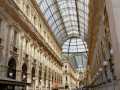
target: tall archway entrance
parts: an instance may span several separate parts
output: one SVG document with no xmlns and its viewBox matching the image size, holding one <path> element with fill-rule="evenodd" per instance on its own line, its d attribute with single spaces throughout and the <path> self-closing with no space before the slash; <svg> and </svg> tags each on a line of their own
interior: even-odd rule
<svg viewBox="0 0 120 90">
<path fill-rule="evenodd" d="M 16 61 L 13 57 L 9 59 L 8 63 L 7 76 L 8 79 L 4 80 L 3 79 L 3 83 L 0 83 L 0 90 L 15 90 L 15 85 L 12 85 L 12 80 L 15 80 L 16 78 Z M 10 79 L 10 80 L 9 81 L 9 79 Z M 5 82 L 5 83 L 4 84 L 4 82 Z"/>
<path fill-rule="evenodd" d="M 8 66 L 7 77 L 12 79 L 16 79 L 16 60 L 13 58 L 11 58 L 8 63 Z"/>
<path fill-rule="evenodd" d="M 35 90 L 35 67 L 32 67 L 32 72 L 31 70 L 32 76 L 31 75 L 32 86 L 33 90 Z"/>
<path fill-rule="evenodd" d="M 27 82 L 27 65 L 24 63 L 22 67 L 22 82 L 23 80 L 26 84 Z"/>
</svg>

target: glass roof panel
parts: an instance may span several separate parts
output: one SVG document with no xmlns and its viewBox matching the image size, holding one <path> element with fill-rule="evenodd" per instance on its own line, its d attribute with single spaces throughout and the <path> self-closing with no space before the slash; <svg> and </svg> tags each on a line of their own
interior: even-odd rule
<svg viewBox="0 0 120 90">
<path fill-rule="evenodd" d="M 78 65 L 78 68 L 81 68 L 82 69 L 83 67 L 84 69 L 87 64 L 87 58 L 85 54 L 86 53 L 82 53 L 80 54 L 75 56 L 76 61 Z"/>
<path fill-rule="evenodd" d="M 86 42 L 83 42 L 82 39 L 78 38 L 72 38 L 70 39 L 69 39 L 64 43 L 62 49 L 63 47 L 63 51 L 66 51 L 64 49 L 68 48 L 66 49 L 69 51 L 66 52 L 64 52 L 69 54 L 74 53 L 78 53 L 83 52 L 87 52 L 87 46 Z"/>
<path fill-rule="evenodd" d="M 67 53 L 68 55 L 76 53 L 83 53 L 85 54 L 81 57 L 82 56 L 74 56 L 74 59 L 76 59 L 76 62 L 80 64 L 77 66 L 82 69 L 80 70 L 84 70 L 83 66 L 84 67 L 86 63 L 78 60 L 85 60 L 82 58 L 84 58 L 83 56 L 87 56 L 87 52 L 86 54 L 87 50 L 88 52 L 86 40 L 88 31 L 88 16 L 89 10 L 88 8 L 89 0 L 37 0 L 39 7 L 46 19 L 46 20 L 51 28 L 51 29 L 55 36 L 59 44 L 62 48 L 64 53 Z"/>
<path fill-rule="evenodd" d="M 63 28 L 64 32 L 64 33 L 61 34 L 66 34 L 66 37 L 64 38 L 69 38 L 69 36 L 74 35 L 75 37 L 75 33 L 77 37 L 79 33 L 80 35 L 80 32 L 84 32 L 83 30 L 85 30 L 87 34 L 88 14 L 89 13 L 88 6 L 89 0 L 37 0 L 38 4 L 39 5 L 41 10 L 45 16 L 46 20 L 47 20 L 49 25 L 51 26 L 53 33 L 55 33 L 55 36 L 59 34 L 56 34 L 56 29 L 57 31 L 57 32 L 62 30 Z M 60 41 L 57 42 L 61 45 L 63 45 L 64 41 L 60 42 Z M 82 34 L 82 38 L 83 40 L 85 36 L 86 38 L 85 34 Z M 81 27 L 85 29 L 83 29 L 81 30 Z M 61 27 L 62 25 L 62 29 Z"/>
</svg>

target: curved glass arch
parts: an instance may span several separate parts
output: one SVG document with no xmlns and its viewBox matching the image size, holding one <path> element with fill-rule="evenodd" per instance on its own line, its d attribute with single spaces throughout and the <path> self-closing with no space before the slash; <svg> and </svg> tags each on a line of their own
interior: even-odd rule
<svg viewBox="0 0 120 90">
<path fill-rule="evenodd" d="M 70 17 L 71 16 L 75 16 L 76 18 L 76 15 L 74 14 L 69 14 Z M 56 19 L 56 21 L 61 19 L 61 17 L 59 17 Z M 52 17 L 51 15 L 48 19 L 48 22 Z M 79 15 L 80 18 L 84 18 L 82 15 Z M 69 15 L 63 15 L 62 17 L 66 17 Z M 55 12 L 52 13 L 55 14 L 59 12 L 57 11 Z M 88 17 L 85 18 L 86 19 L 88 20 Z M 87 13 L 86 15 L 88 15 Z M 78 8 L 78 10 L 79 10 L 79 9 Z M 81 10 L 81 12 L 82 12 L 82 11 Z"/>
<path fill-rule="evenodd" d="M 70 62 L 78 71 L 83 72 L 86 70 L 87 60 L 87 51 L 88 51 L 87 47 L 87 43 L 81 39 L 79 38 L 69 38 L 71 39 L 67 39 L 63 45 L 62 48 L 64 53 L 62 54 L 69 56 L 69 60 Z"/>
<path fill-rule="evenodd" d="M 52 29 L 53 33 L 55 33 L 55 36 L 57 37 L 56 35 L 60 35 L 60 34 L 56 34 L 56 32 L 60 33 L 63 29 L 64 31 L 65 32 L 61 34 L 64 34 L 65 34 L 66 38 L 73 33 L 75 34 L 75 31 L 77 35 L 77 33 L 81 33 L 84 31 L 82 30 L 81 30 L 83 27 L 87 34 L 87 30 L 88 24 L 87 26 L 88 20 L 88 12 L 89 14 L 88 6 L 89 0 L 37 0 L 38 4 L 39 4 L 40 8 L 45 16 L 50 26 L 54 28 Z M 60 43 L 64 43 L 65 42 L 57 41 Z M 85 34 L 80 34 L 83 35 Z M 83 37 L 84 39 L 84 36 Z"/>
<path fill-rule="evenodd" d="M 69 54 L 74 52 L 75 53 L 79 53 L 88 51 L 86 42 L 82 41 L 82 39 L 78 38 L 70 38 L 72 39 L 68 39 L 67 42 L 66 40 L 62 47 L 63 51 L 64 52 Z"/>
<path fill-rule="evenodd" d="M 83 2 L 85 1 L 80 0 L 76 2 L 81 3 L 82 3 L 87 7 L 89 2 L 87 1 L 89 0 L 86 0 L 86 3 Z M 52 6 L 58 3 L 56 2 L 53 0 L 53 2 L 52 0 L 50 4 L 49 2 L 49 6 Z M 43 0 L 37 0 L 38 4 L 40 5 L 43 4 L 41 3 L 45 1 Z M 66 4 L 66 1 L 65 3 L 66 0 L 62 0 L 65 2 L 62 2 L 62 4 Z M 71 0 L 71 2 L 74 1 L 76 0 Z"/>
<path fill-rule="evenodd" d="M 68 8 L 60 8 L 64 11 L 64 10 L 68 10 L 68 9 L 69 8 L 70 11 L 71 10 L 75 9 L 75 7 L 68 7 Z M 78 10 L 86 14 L 87 16 L 88 14 L 88 12 L 86 12 L 83 10 L 79 8 L 78 9 Z M 53 14 L 55 14 L 60 11 L 57 10 L 55 10 L 54 9 Z M 45 14 L 48 10 L 49 12 L 49 8 L 47 8 L 43 14 Z M 52 4 L 51 6 L 53 7 Z"/>
<path fill-rule="evenodd" d="M 86 33 L 87 29 L 88 26 L 84 25 L 84 23 L 81 23 L 80 27 L 81 25 L 80 29 L 82 34 L 85 29 L 85 36 L 87 32 Z M 66 26 L 68 30 L 69 29 L 72 28 L 72 26 L 75 31 L 78 25 L 73 25 L 75 24 Z M 57 30 L 57 26 L 56 28 L 55 26 L 54 31 L 56 33 L 56 31 L 59 33 L 64 30 L 64 26 L 63 28 L 60 29 L 62 30 Z M 69 20 L 71 21 L 65 21 L 64 23 L 68 23 L 72 21 L 74 23 L 76 21 L 73 20 Z M 60 23 L 59 26 L 59 27 L 63 25 L 63 23 Z M 54 34 L 56 35 L 58 34 Z"/>
<path fill-rule="evenodd" d="M 58 32 L 57 31 L 55 35 L 59 38 L 64 35 L 64 31 L 62 30 Z M 84 35 L 87 36 L 87 34 L 88 33 L 84 32 L 84 28 L 81 28 L 81 36 L 85 36 Z M 69 35 L 68 39 L 70 37 L 74 37 Z M 79 36 L 78 33 L 77 35 Z M 74 36 L 76 36 L 75 34 Z M 71 29 L 71 31 L 72 31 L 72 30 Z M 70 32 L 70 31 L 69 30 L 69 32 Z M 65 37 L 64 36 L 64 38 L 65 38 Z M 86 38 L 87 37 L 85 37 L 85 38 Z M 63 40 L 63 42 L 64 42 L 64 41 Z"/>
</svg>

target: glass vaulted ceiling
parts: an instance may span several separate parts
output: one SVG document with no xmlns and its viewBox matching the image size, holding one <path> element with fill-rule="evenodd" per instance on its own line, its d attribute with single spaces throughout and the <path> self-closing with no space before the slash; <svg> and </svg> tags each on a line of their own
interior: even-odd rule
<svg viewBox="0 0 120 90">
<path fill-rule="evenodd" d="M 68 39 L 72 37 L 79 37 L 84 40 L 87 36 L 88 26 L 88 11 L 89 13 L 88 6 L 89 0 L 37 0 L 38 4 L 39 4 L 40 8 L 42 11 L 48 22 L 48 23 L 52 29 L 52 30 L 56 37 L 60 45 L 64 45 L 62 44 Z"/>
<path fill-rule="evenodd" d="M 37 0 L 37 2 L 48 23 L 52 30 L 58 42 L 61 46 L 63 48 L 63 52 L 68 54 L 68 55 L 72 53 L 79 53 L 83 52 L 86 53 L 87 49 L 86 38 L 87 40 L 88 24 L 88 12 L 89 14 L 88 6 L 89 0 Z"/>
</svg>

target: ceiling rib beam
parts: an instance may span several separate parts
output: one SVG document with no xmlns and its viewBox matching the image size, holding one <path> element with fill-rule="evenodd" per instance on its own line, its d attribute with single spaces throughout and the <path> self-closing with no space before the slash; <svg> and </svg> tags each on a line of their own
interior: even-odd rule
<svg viewBox="0 0 120 90">
<path fill-rule="evenodd" d="M 61 14 L 60 9 L 58 5 L 58 1 L 56 0 L 55 0 L 56 4 L 56 7 L 59 12 L 60 17 L 63 24 L 63 26 L 65 30 L 66 35 L 68 36 L 68 34 L 66 30 L 66 28 L 64 24 L 63 18 Z"/>
<path fill-rule="evenodd" d="M 88 58 L 87 52 L 87 48 L 84 42 L 83 40 L 83 43 L 86 50 L 86 55 Z M 84 26 L 84 39 L 85 37 L 85 24 Z M 85 21 L 85 13 L 84 15 L 84 23 Z M 85 5 L 84 7 L 84 12 L 85 10 Z M 85 0 L 84 0 L 84 4 L 85 2 Z"/>
<path fill-rule="evenodd" d="M 83 40 L 82 41 L 85 48 L 85 51 L 86 53 L 87 54 L 87 48 Z M 87 55 L 86 55 L 86 56 L 87 56 Z"/>
<path fill-rule="evenodd" d="M 80 10 L 78 11 L 85 13 L 87 15 L 89 14 L 85 12 L 82 10 L 77 9 Z M 55 13 L 59 12 L 58 9 L 57 11 L 53 12 L 53 14 L 57 14 Z M 69 16 L 75 16 L 77 15 L 71 14 L 69 14 Z M 60 20 L 62 18 L 59 17 L 56 21 Z M 48 22 L 52 17 L 52 16 L 48 18 Z M 68 15 L 63 15 L 65 16 L 61 16 L 63 17 L 67 17 Z M 82 16 L 79 15 L 79 17 L 83 18 L 82 17 Z M 67 8 L 66 7 L 66 9 L 67 9 Z"/>
<path fill-rule="evenodd" d="M 50 11 L 51 15 L 52 16 L 55 23 L 58 28 L 59 30 L 59 28 L 56 22 L 55 21 L 54 15 L 53 14 L 51 10 L 49 5 L 48 4 L 47 0 L 46 1 L 46 3 Z"/>
<path fill-rule="evenodd" d="M 70 47 L 71 39 L 70 38 L 68 49 L 68 55 L 69 57 L 69 53 Z"/>
<path fill-rule="evenodd" d="M 79 35 L 81 35 L 80 31 L 80 27 L 79 16 L 78 8 L 77 1 L 79 0 L 75 0 L 76 9 L 77 19 L 78 25 L 78 29 Z"/>
</svg>

